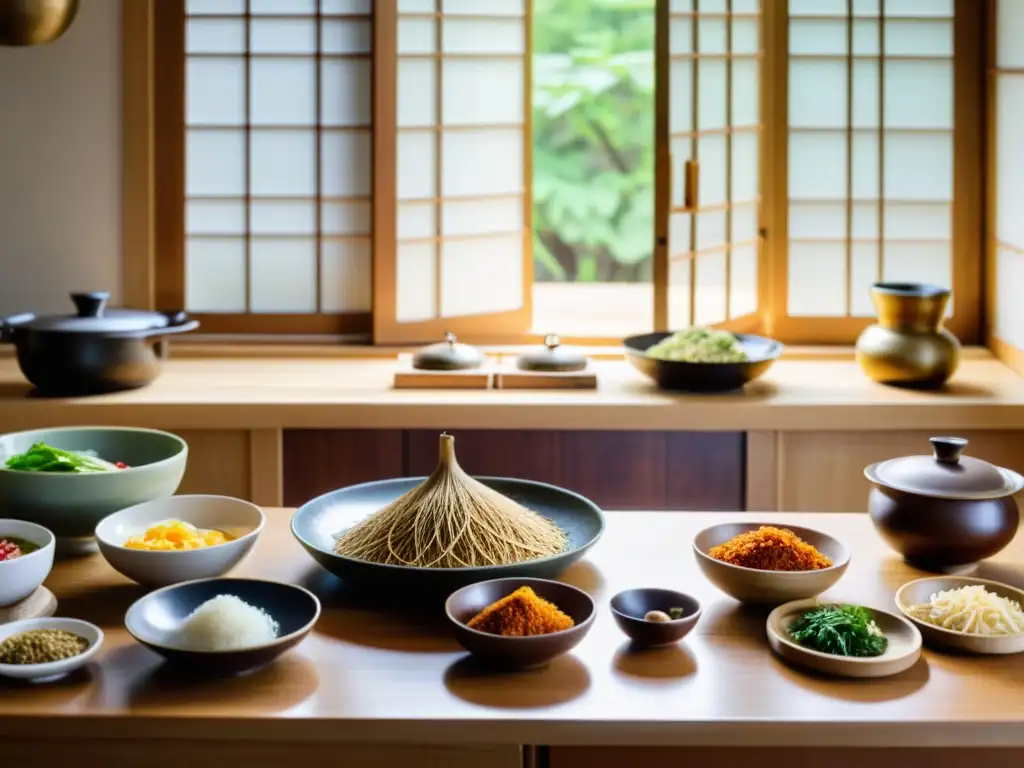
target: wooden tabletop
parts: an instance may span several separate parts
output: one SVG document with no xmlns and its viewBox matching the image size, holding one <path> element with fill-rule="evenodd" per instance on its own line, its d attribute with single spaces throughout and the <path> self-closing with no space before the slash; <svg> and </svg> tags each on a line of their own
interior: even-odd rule
<svg viewBox="0 0 1024 768">
<path fill-rule="evenodd" d="M 160 378 L 142 390 L 86 398 L 44 399 L 34 398 L 14 359 L 0 357 L 0 429 L 6 431 L 51 426 L 107 424 L 179 429 L 344 428 L 456 429 L 460 428 L 676 430 L 815 430 L 934 429 L 938 423 L 946 430 L 1024 428 L 1024 379 L 984 350 L 966 351 L 959 371 L 946 390 L 937 393 L 917 392 L 877 385 L 864 376 L 853 359 L 783 359 L 741 393 L 689 396 L 662 392 L 624 361 L 597 361 L 599 388 L 595 391 L 470 391 L 392 390 L 391 381 L 398 364 L 395 359 L 308 358 L 171 358 Z"/>
<path fill-rule="evenodd" d="M 465 658 L 444 624 L 352 608 L 335 579 L 312 562 L 289 534 L 288 510 L 272 509 L 260 543 L 236 574 L 301 583 L 318 593 L 325 609 L 314 634 L 275 664 L 244 677 L 222 681 L 183 680 L 123 632 L 122 614 L 144 591 L 113 572 L 99 556 L 57 565 L 47 583 L 61 601 L 57 614 L 95 621 L 108 633 L 105 646 L 90 668 L 62 682 L 37 687 L 0 681 L 0 735 L 30 738 L 57 732 L 64 738 L 172 738 L 186 727 L 189 737 L 440 744 L 794 745 L 835 744 L 854 746 L 1024 746 L 1024 656 L 971 658 L 928 652 L 911 670 L 892 678 L 869 681 L 824 679 L 790 668 L 771 654 L 764 635 L 765 610 L 744 609 L 706 582 L 694 563 L 690 542 L 701 527 L 726 519 L 755 520 L 753 515 L 717 513 L 610 513 L 607 532 L 587 560 L 574 566 L 564 579 L 595 595 L 599 611 L 593 630 L 575 652 L 538 671 L 512 675 L 483 674 Z M 841 539 L 853 550 L 851 566 L 830 596 L 892 610 L 895 589 L 917 575 L 883 546 L 864 515 L 773 515 L 771 522 L 816 527 Z M 609 614 L 608 601 L 616 591 L 637 586 L 669 586 L 694 594 L 705 610 L 695 631 L 678 647 L 633 654 Z M 980 575 L 1024 586 L 1024 539 L 1022 535 L 1002 555 L 979 567 Z"/>
</svg>

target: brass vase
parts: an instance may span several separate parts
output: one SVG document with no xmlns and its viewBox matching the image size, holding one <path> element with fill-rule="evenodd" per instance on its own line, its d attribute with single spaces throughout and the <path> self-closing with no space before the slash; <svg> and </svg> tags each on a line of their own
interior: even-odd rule
<svg viewBox="0 0 1024 768">
<path fill-rule="evenodd" d="M 871 379 L 884 384 L 926 389 L 941 387 L 953 374 L 958 366 L 960 345 L 955 336 L 942 326 L 951 293 L 948 289 L 918 283 L 877 283 L 872 286 L 872 298 L 879 321 L 863 331 L 856 343 L 856 358 L 862 369 Z"/>
<path fill-rule="evenodd" d="M 0 0 L 0 46 L 28 46 L 44 44 L 57 39 L 66 32 L 76 16 L 79 4 L 79 0 Z"/>
</svg>

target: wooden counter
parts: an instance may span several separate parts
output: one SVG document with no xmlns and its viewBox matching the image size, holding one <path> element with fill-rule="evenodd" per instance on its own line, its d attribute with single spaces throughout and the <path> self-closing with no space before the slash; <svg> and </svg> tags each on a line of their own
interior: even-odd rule
<svg viewBox="0 0 1024 768">
<path fill-rule="evenodd" d="M 239 574 L 302 583 L 320 595 L 325 610 L 313 635 L 276 664 L 245 677 L 224 681 L 189 681 L 162 666 L 158 657 L 132 641 L 121 628 L 124 610 L 144 591 L 111 571 L 99 557 L 58 564 L 47 583 L 61 601 L 58 614 L 93 620 L 107 631 L 106 646 L 88 670 L 64 682 L 36 687 L 0 682 L 0 730 L 5 755 L 95 756 L 132 754 L 152 765 L 215 765 L 213 756 L 319 752 L 323 765 L 380 765 L 342 759 L 344 745 L 453 745 L 463 750 L 517 750 L 461 763 L 494 766 L 515 763 L 519 745 L 743 747 L 1024 747 L 1024 656 L 967 658 L 929 652 L 910 670 L 893 678 L 870 681 L 824 679 L 789 668 L 770 653 L 764 635 L 765 610 L 743 609 L 702 579 L 689 548 L 694 534 L 726 513 L 611 513 L 605 538 L 565 578 L 596 596 L 599 614 L 591 632 L 575 652 L 542 670 L 513 675 L 484 675 L 468 662 L 443 625 L 353 608 L 332 578 L 309 559 L 288 532 L 289 510 L 269 509 L 268 527 Z M 842 539 L 854 552 L 849 570 L 829 596 L 891 609 L 895 589 L 917 575 L 884 547 L 864 515 L 778 515 L 771 521 L 815 526 Z M 619 589 L 650 585 L 677 587 L 696 595 L 705 609 L 697 628 L 680 646 L 633 654 L 609 615 L 608 600 Z M 1002 554 L 979 568 L 980 575 L 1024 586 L 1024 535 Z M 443 750 L 421 765 L 450 764 Z M 584 764 L 562 751 L 564 764 Z M 122 756 L 117 765 L 142 765 Z"/>
<path fill-rule="evenodd" d="M 853 360 L 782 360 L 742 394 L 687 396 L 660 392 L 623 361 L 596 362 L 600 382 L 598 391 L 393 391 L 390 386 L 395 360 L 336 358 L 175 358 L 156 382 L 143 390 L 97 397 L 54 400 L 33 398 L 13 359 L 0 358 L 0 428 L 5 432 L 44 426 L 86 424 L 141 425 L 178 430 L 276 430 L 298 428 L 628 430 L 752 431 L 757 430 L 815 431 L 901 429 L 1024 429 L 1024 379 L 983 350 L 970 350 L 949 389 L 939 393 L 914 392 L 876 385 L 864 376 Z"/>
</svg>

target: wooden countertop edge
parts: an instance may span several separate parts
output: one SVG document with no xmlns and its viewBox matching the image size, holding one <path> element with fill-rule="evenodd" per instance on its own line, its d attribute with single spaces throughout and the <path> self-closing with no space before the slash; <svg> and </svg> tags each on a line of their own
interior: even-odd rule
<svg viewBox="0 0 1024 768">
<path fill-rule="evenodd" d="M 690 404 L 673 409 L 657 403 L 526 403 L 460 402 L 447 404 L 358 402 L 348 403 L 215 402 L 203 403 L 90 403 L 20 403 L 17 408 L 0 406 L 0 427 L 4 432 L 58 426 L 144 426 L 161 429 L 221 430 L 240 429 L 510 429 L 658 431 L 784 431 L 957 430 L 1024 430 L 1024 404 L 951 405 L 946 403 L 924 404 L 760 404 L 756 403 Z"/>
<path fill-rule="evenodd" d="M 177 738 L 187 732 L 189 740 L 210 741 L 242 740 L 271 742 L 372 743 L 400 745 L 499 746 L 528 744 L 550 746 L 590 746 L 811 747 L 826 746 L 892 748 L 913 746 L 944 747 L 1024 748 L 1024 733 L 1019 720 L 963 722 L 929 721 L 896 724 L 889 722 L 751 721 L 697 722 L 675 721 L 645 722 L 543 719 L 375 720 L 169 717 L 37 716 L 5 715 L 0 722 L 0 736 L 7 738 L 61 740 L 131 740 Z"/>
</svg>

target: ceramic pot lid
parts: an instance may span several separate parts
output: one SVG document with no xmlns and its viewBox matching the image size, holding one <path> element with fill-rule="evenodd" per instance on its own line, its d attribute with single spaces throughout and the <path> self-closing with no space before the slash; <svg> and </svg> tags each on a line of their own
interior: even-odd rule
<svg viewBox="0 0 1024 768">
<path fill-rule="evenodd" d="M 958 437 L 931 437 L 930 441 L 933 449 L 932 456 L 920 455 L 898 458 L 871 465 L 865 469 L 865 475 L 871 482 L 903 492 L 940 498 L 974 500 L 1001 498 L 1019 492 L 1024 486 L 1024 479 L 1018 473 L 963 454 L 968 441 Z"/>
<path fill-rule="evenodd" d="M 413 358 L 413 368 L 423 370 L 463 370 L 477 368 L 483 363 L 483 354 L 476 348 L 466 344 L 458 343 L 455 334 L 447 331 L 442 342 L 425 347 L 417 352 Z"/>
<path fill-rule="evenodd" d="M 74 293 L 70 295 L 77 311 L 75 315 L 55 316 L 27 316 L 23 322 L 18 322 L 16 328 L 34 331 L 66 333 L 103 334 L 131 333 L 167 327 L 172 319 L 162 313 L 137 310 L 109 310 L 106 306 L 110 294 L 106 292 L 91 292 L 89 293 Z"/>
<path fill-rule="evenodd" d="M 544 346 L 540 349 L 523 353 L 517 358 L 517 367 L 521 370 L 555 372 L 578 371 L 586 367 L 587 361 L 585 356 L 578 352 L 562 346 L 559 337 L 554 334 L 548 334 L 544 340 Z"/>
</svg>

